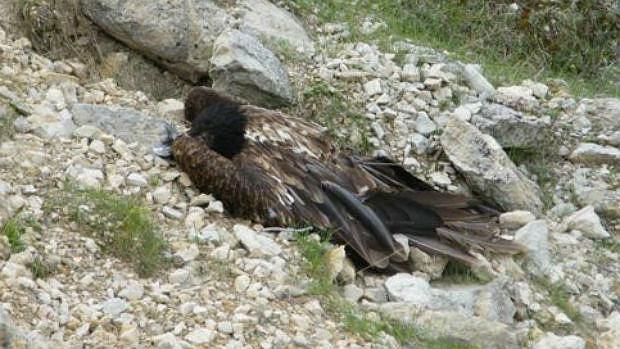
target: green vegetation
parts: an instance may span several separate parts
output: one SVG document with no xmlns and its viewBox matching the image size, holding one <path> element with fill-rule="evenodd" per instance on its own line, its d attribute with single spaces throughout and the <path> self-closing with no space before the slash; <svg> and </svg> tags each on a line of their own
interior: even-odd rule
<svg viewBox="0 0 620 349">
<path fill-rule="evenodd" d="M 325 262 L 325 255 L 329 247 L 327 242 L 331 235 L 327 232 L 321 232 L 321 239 L 317 239 L 307 234 L 299 234 L 297 244 L 304 258 L 302 270 L 310 279 L 309 293 L 319 297 L 325 310 L 342 321 L 346 330 L 369 340 L 377 341 L 383 332 L 393 337 L 400 343 L 416 344 L 416 348 L 431 349 L 475 349 L 471 345 L 460 343 L 448 338 L 428 338 L 423 335 L 423 331 L 411 325 L 406 324 L 399 321 L 381 316 L 375 313 L 367 313 L 354 304 L 343 299 L 337 292 L 337 287 L 330 278 L 327 266 Z"/>
<path fill-rule="evenodd" d="M 30 269 L 34 278 L 36 279 L 39 278 L 44 278 L 50 275 L 52 272 L 51 268 L 47 265 L 45 263 L 42 258 L 43 257 L 37 256 L 36 256 L 33 261 L 30 265 Z"/>
<path fill-rule="evenodd" d="M 368 152 L 371 148 L 369 141 L 370 134 L 369 123 L 361 114 L 361 112 L 354 109 L 355 104 L 347 101 L 348 97 L 339 90 L 337 86 L 332 86 L 321 80 L 314 80 L 303 91 L 300 102 L 293 106 L 293 110 L 288 111 L 293 115 L 297 115 L 316 122 L 326 127 L 331 136 L 340 148 L 347 147 L 353 148 L 362 153 Z M 344 130 L 357 130 L 358 138 L 352 141 L 348 134 L 339 134 Z"/>
<path fill-rule="evenodd" d="M 571 1 L 521 1 L 518 8 L 513 8 L 514 1 L 472 1 L 396 0 L 358 0 L 354 6 L 349 1 L 337 0 L 288 0 L 289 5 L 306 19 L 309 14 L 315 14 L 321 23 L 336 22 L 349 22 L 352 41 L 358 40 L 373 41 L 385 49 L 390 49 L 393 42 L 403 39 L 409 39 L 418 44 L 448 51 L 454 58 L 471 62 L 481 62 L 488 77 L 496 84 L 514 83 L 529 78 L 540 80 L 559 78 L 566 80 L 574 94 L 587 96 L 601 94 L 620 96 L 620 71 L 616 55 L 620 33 L 620 8 L 605 0 Z M 360 30 L 363 19 L 368 17 L 386 22 L 387 26 L 365 36 Z"/>
<path fill-rule="evenodd" d="M 583 319 L 582 314 L 572 304 L 570 300 L 570 295 L 565 284 L 561 282 L 552 283 L 548 278 L 542 277 L 536 279 L 535 282 L 539 284 L 541 288 L 547 291 L 548 293 L 549 302 L 560 309 L 575 323 L 580 323 Z"/>
<path fill-rule="evenodd" d="M 532 174 L 541 191 L 541 197 L 545 210 L 549 209 L 554 206 L 554 202 L 553 198 L 558 181 L 557 177 L 549 165 L 555 163 L 559 160 L 558 144 L 559 140 L 553 134 L 549 128 L 547 137 L 544 137 L 545 141 L 540 144 L 536 149 L 530 149 L 510 148 L 506 150 L 508 157 L 518 166 L 522 165 L 526 167 L 530 174 Z"/>
<path fill-rule="evenodd" d="M 25 235 L 26 229 L 22 220 L 18 217 L 12 217 L 5 222 L 2 227 L 1 231 L 2 235 L 6 236 L 8 240 L 10 246 L 11 252 L 16 253 L 20 252 L 24 250 L 26 246 L 21 238 L 24 233 Z"/>
<path fill-rule="evenodd" d="M 57 194 L 57 199 L 52 208 L 63 208 L 70 218 L 98 240 L 103 251 L 119 258 L 131 264 L 140 276 L 151 276 L 167 264 L 164 253 L 167 248 L 167 244 L 158 230 L 157 225 L 153 220 L 150 212 L 138 198 L 126 196 L 98 189 L 80 189 L 68 183 L 63 190 Z"/>
</svg>

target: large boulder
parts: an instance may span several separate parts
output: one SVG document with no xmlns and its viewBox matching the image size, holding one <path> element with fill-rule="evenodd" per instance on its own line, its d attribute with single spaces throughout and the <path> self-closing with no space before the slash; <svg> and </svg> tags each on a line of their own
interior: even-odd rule
<svg viewBox="0 0 620 349">
<path fill-rule="evenodd" d="M 306 54 L 310 54 L 314 53 L 314 44 L 302 26 L 292 14 L 285 10 L 276 6 L 270 2 L 265 0 L 243 0 L 238 2 L 238 6 L 242 14 L 239 29 L 243 32 L 250 34 L 262 40 L 265 45 L 273 49 L 282 49 L 281 45 L 289 45 L 298 52 Z"/>
<path fill-rule="evenodd" d="M 433 338 L 451 338 L 455 343 L 468 344 L 472 347 L 490 349 L 518 349 L 522 348 L 514 331 L 510 326 L 500 322 L 487 320 L 477 316 L 473 316 L 453 311 L 421 310 L 415 306 L 407 303 L 395 303 L 389 302 L 380 305 L 379 311 L 386 316 L 402 322 L 411 324 L 421 329 L 425 336 Z"/>
<path fill-rule="evenodd" d="M 227 93 L 241 97 L 251 102 L 268 106 L 274 106 L 292 102 L 293 93 L 284 69 L 269 49 L 274 49 L 287 52 L 291 49 L 299 53 L 310 54 L 314 53 L 314 44 L 301 25 L 292 14 L 265 0 L 244 0 L 224 2 L 213 0 L 144 0 L 125 1 L 117 0 L 81 0 L 82 11 L 96 24 L 106 32 L 128 46 L 144 54 L 184 79 L 194 83 L 204 81 L 209 77 L 216 82 L 215 89 L 230 88 Z M 258 97 L 248 91 L 259 90 Z M 240 74 L 241 76 L 223 76 L 226 74 Z"/>
<path fill-rule="evenodd" d="M 550 127 L 550 118 L 546 117 L 540 118 L 524 114 L 504 105 L 493 103 L 482 105 L 479 113 L 472 116 L 471 123 L 478 127 L 479 130 L 494 137 L 503 148 L 537 148 L 549 136 L 549 132 L 543 132 Z"/>
<path fill-rule="evenodd" d="M 275 55 L 267 49 L 254 37 L 237 30 L 228 30 L 221 34 L 216 40 L 211 64 L 210 75 L 213 80 L 213 88 L 242 98 L 251 103 L 273 107 L 291 103 L 294 99 L 294 94 L 286 72 Z"/>
<path fill-rule="evenodd" d="M 150 149 L 154 143 L 159 142 L 165 122 L 160 119 L 148 116 L 134 109 L 117 106 L 105 106 L 86 104 L 74 104 L 72 110 L 74 122 L 78 125 L 90 125 L 95 126 L 107 133 L 121 139 L 125 142 L 129 144 L 134 142 L 145 149 Z"/>
<path fill-rule="evenodd" d="M 472 189 L 488 200 L 493 202 L 506 211 L 523 209 L 539 215 L 544 206 L 539 195 L 540 189 L 537 184 L 530 180 L 521 173 L 503 150 L 499 143 L 492 137 L 482 133 L 475 127 L 469 123 L 458 118 L 451 118 L 444 129 L 440 139 L 445 153 L 456 168 L 465 178 L 470 185 Z"/>
<path fill-rule="evenodd" d="M 485 285 L 455 285 L 447 287 L 433 287 L 423 278 L 404 273 L 399 273 L 387 279 L 385 283 L 385 287 L 390 301 L 398 303 L 404 303 L 415 306 L 420 310 L 454 311 L 469 316 L 477 316 L 489 320 L 512 324 L 516 310 L 505 288 L 508 279 L 500 278 Z"/>
<path fill-rule="evenodd" d="M 197 81 L 208 74 L 209 60 L 215 38 L 227 27 L 231 17 L 212 0 L 189 1 L 181 0 L 136 0 L 132 1 L 116 0 L 81 0 L 82 10 L 90 19 L 107 33 L 132 48 L 137 50 L 170 69 L 186 80 Z"/>
</svg>

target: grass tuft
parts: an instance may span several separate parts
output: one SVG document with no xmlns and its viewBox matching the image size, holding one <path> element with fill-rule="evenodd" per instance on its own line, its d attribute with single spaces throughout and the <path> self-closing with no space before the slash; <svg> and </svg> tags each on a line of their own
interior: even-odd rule
<svg viewBox="0 0 620 349">
<path fill-rule="evenodd" d="M 26 247 L 25 243 L 22 240 L 22 235 L 25 234 L 26 230 L 23 220 L 19 217 L 12 217 L 7 220 L 3 225 L 1 231 L 2 235 L 6 236 L 8 240 L 10 248 L 12 253 L 18 253 L 24 251 Z"/>
<path fill-rule="evenodd" d="M 567 289 L 567 287 L 563 282 L 552 283 L 548 278 L 542 277 L 535 280 L 540 286 L 548 292 L 549 299 L 550 303 L 562 310 L 573 322 L 578 323 L 582 321 L 583 317 L 579 310 L 574 307 L 570 299 L 570 294 Z"/>
<path fill-rule="evenodd" d="M 167 264 L 167 260 L 164 256 L 167 245 L 149 211 L 138 198 L 121 195 L 99 189 L 81 189 L 69 184 L 65 186 L 65 191 L 60 194 L 67 213 L 72 221 L 77 223 L 98 240 L 103 251 L 131 264 L 138 274 L 145 277 L 153 275 Z"/>
</svg>

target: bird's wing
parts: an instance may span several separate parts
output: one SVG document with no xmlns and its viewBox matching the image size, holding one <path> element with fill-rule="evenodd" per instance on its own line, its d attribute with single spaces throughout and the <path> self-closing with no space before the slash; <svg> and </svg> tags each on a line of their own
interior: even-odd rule
<svg viewBox="0 0 620 349">
<path fill-rule="evenodd" d="M 183 135 L 174 140 L 172 147 L 174 156 L 179 166 L 190 178 L 196 187 L 203 192 L 211 193 L 224 203 L 228 211 L 237 216 L 241 216 L 259 221 L 274 219 L 284 222 L 293 222 L 293 217 L 290 210 L 293 200 L 285 186 L 276 179 L 250 163 L 246 164 L 240 164 L 232 161 L 209 148 L 201 138 Z"/>
<path fill-rule="evenodd" d="M 315 123 L 299 118 L 293 117 L 278 111 L 266 109 L 250 105 L 245 105 L 240 107 L 240 111 L 248 117 L 248 123 L 246 129 L 246 138 L 257 143 L 266 143 L 278 147 L 287 148 L 296 153 L 304 153 L 314 158 L 323 158 L 332 152 L 330 141 L 325 128 Z"/>
</svg>

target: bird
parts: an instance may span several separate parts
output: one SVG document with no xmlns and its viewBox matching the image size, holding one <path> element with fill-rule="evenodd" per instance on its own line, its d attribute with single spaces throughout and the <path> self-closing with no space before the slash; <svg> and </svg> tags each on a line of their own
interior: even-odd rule
<svg viewBox="0 0 620 349">
<path fill-rule="evenodd" d="M 196 86 L 187 93 L 184 106 L 184 118 L 190 129 L 183 134 L 170 127 L 155 153 L 163 156 L 172 156 L 178 167 L 187 174 L 199 191 L 212 194 L 221 201 L 229 214 L 269 226 L 286 227 L 308 225 L 333 232 L 333 242 L 345 245 L 351 257 L 367 268 L 389 272 L 412 271 L 412 265 L 407 261 L 406 247 L 395 238 L 405 236 L 406 243 L 432 255 L 441 255 L 472 268 L 479 266 L 481 262 L 473 252 L 486 252 L 502 254 L 516 254 L 523 251 L 523 246 L 499 235 L 498 210 L 472 197 L 438 191 L 386 156 L 366 157 L 347 149 L 339 149 L 331 141 L 327 129 L 313 122 L 278 111 L 241 103 L 229 96 L 205 86 Z"/>
</svg>

